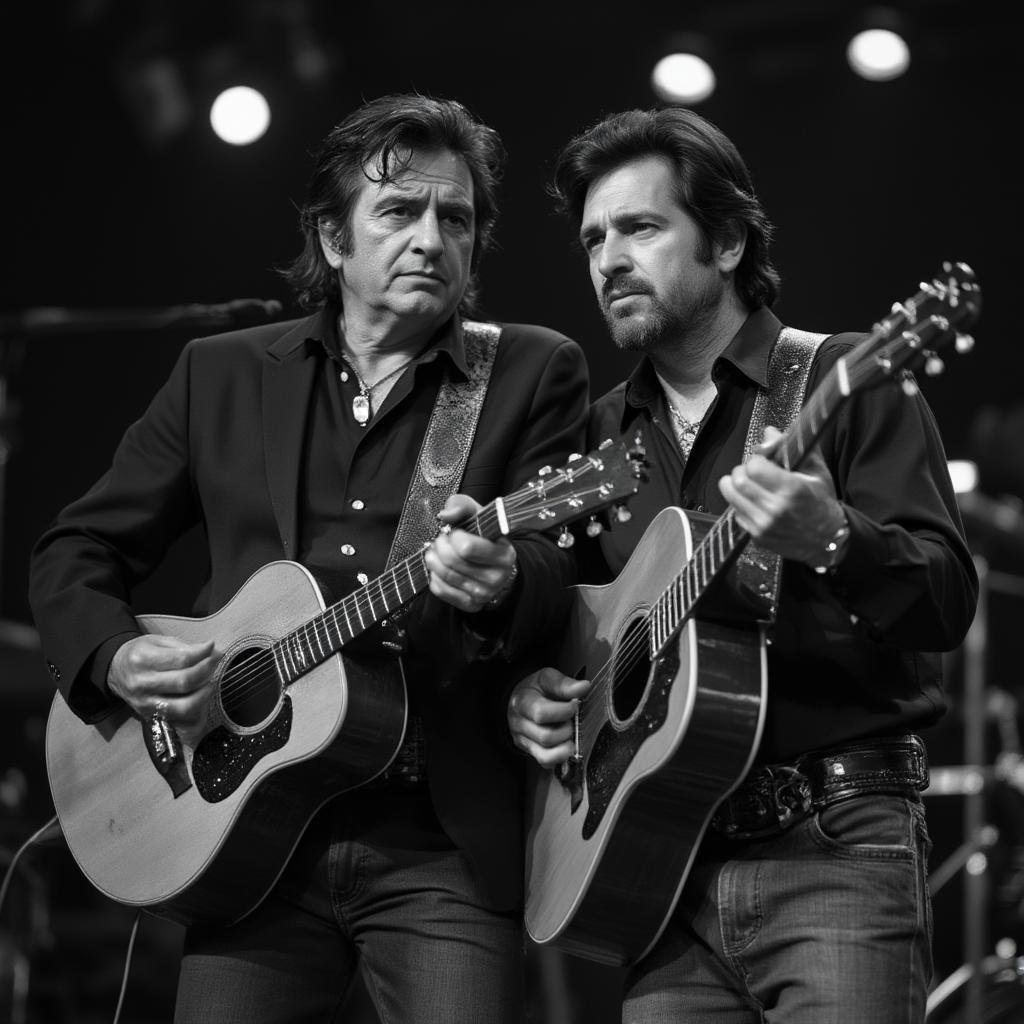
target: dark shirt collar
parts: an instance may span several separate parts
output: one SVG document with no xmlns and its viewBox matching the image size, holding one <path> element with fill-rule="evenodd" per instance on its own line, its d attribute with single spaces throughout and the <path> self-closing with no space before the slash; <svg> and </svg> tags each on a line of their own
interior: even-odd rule
<svg viewBox="0 0 1024 1024">
<path fill-rule="evenodd" d="M 715 362 L 711 373 L 717 383 L 722 376 L 724 363 L 728 363 L 751 382 L 762 387 L 767 387 L 768 365 L 772 347 L 783 325 L 768 307 L 761 307 L 750 314 Z M 649 357 L 645 354 L 627 379 L 622 428 L 626 428 L 639 409 L 653 406 L 661 398 L 661 385 Z"/>
<path fill-rule="evenodd" d="M 464 379 L 468 375 L 462 322 L 457 312 L 439 327 L 421 353 L 413 361 L 416 365 L 446 358 Z M 338 322 L 338 310 L 336 306 L 330 305 L 323 308 L 310 319 L 306 336 L 309 341 L 319 344 L 329 357 L 337 361 L 343 358 Z"/>
</svg>

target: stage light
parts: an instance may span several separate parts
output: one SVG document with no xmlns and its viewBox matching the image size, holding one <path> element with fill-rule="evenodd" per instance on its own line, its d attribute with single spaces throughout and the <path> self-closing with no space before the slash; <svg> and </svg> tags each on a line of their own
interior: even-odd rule
<svg viewBox="0 0 1024 1024">
<path fill-rule="evenodd" d="M 669 104 L 691 106 L 701 103 L 713 94 L 717 86 L 716 74 L 713 68 L 715 50 L 711 39 L 704 32 L 688 30 L 674 32 L 664 39 L 657 52 L 658 58 L 654 64 L 650 78 L 652 90 L 661 101 Z"/>
<path fill-rule="evenodd" d="M 248 145 L 259 139 L 266 131 L 270 122 L 269 104 L 262 94 L 249 86 L 235 86 L 225 90 L 218 95 L 211 106 L 210 123 L 219 138 L 233 145 Z"/>
<path fill-rule="evenodd" d="M 872 82 L 889 82 L 903 74 L 910 65 L 910 49 L 891 16 L 884 16 L 889 12 L 877 12 L 872 15 L 874 25 L 869 23 L 852 37 L 846 49 L 846 56 L 850 66 L 860 77 Z"/>
<path fill-rule="evenodd" d="M 977 489 L 979 476 L 978 468 L 976 462 L 965 460 L 948 460 L 947 464 L 955 493 L 960 494 L 968 493 Z"/>
<path fill-rule="evenodd" d="M 696 54 L 680 52 L 666 55 L 657 62 L 652 72 L 651 80 L 654 91 L 664 101 L 676 104 L 693 105 L 701 102 L 713 94 L 716 86 L 716 76 L 708 62 Z"/>
</svg>

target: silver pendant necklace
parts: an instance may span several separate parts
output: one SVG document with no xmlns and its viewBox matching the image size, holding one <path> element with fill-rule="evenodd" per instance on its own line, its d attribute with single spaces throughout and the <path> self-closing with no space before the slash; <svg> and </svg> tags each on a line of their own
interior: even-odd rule
<svg viewBox="0 0 1024 1024">
<path fill-rule="evenodd" d="M 372 414 L 371 400 L 373 391 L 382 384 L 394 377 L 411 364 L 416 357 L 414 356 L 380 378 L 372 384 L 367 385 L 351 362 L 347 362 L 355 377 L 359 390 L 352 400 L 352 414 L 357 423 L 361 426 L 366 426 Z M 343 371 L 342 378 L 343 382 L 347 380 L 347 375 Z"/>
<path fill-rule="evenodd" d="M 684 458 L 688 457 L 700 428 L 703 418 L 693 421 L 687 420 L 676 408 L 672 402 L 666 399 L 667 404 L 673 421 L 674 433 Z"/>
<path fill-rule="evenodd" d="M 696 434 L 702 420 L 692 421 L 687 420 L 670 401 L 667 402 L 669 410 L 677 426 L 677 432 L 692 439 Z"/>
</svg>

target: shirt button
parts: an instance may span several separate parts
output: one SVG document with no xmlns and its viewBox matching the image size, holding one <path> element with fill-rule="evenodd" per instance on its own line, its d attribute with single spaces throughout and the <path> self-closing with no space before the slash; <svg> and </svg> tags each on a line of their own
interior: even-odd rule
<svg viewBox="0 0 1024 1024">
<path fill-rule="evenodd" d="M 365 506 L 364 502 L 360 499 L 354 499 L 351 503 L 351 507 L 356 510 L 362 510 Z"/>
<path fill-rule="evenodd" d="M 356 574 L 357 580 L 360 584 L 365 586 L 369 581 L 368 573 L 360 572 Z"/>
<path fill-rule="evenodd" d="M 351 556 L 355 554 L 355 549 L 353 545 L 349 544 L 343 544 L 340 549 L 342 554 L 347 556 Z"/>
<path fill-rule="evenodd" d="M 339 377 L 342 383 L 346 383 L 349 379 L 349 375 L 346 369 L 339 372 Z"/>
</svg>

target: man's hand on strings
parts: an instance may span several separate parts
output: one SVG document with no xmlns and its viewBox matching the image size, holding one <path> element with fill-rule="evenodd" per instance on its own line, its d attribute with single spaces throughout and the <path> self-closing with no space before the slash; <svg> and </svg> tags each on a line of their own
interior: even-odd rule
<svg viewBox="0 0 1024 1024">
<path fill-rule="evenodd" d="M 124 700 L 141 719 L 159 714 L 184 732 L 200 730 L 204 724 L 209 698 L 209 685 L 219 657 L 213 641 L 190 643 L 175 637 L 156 634 L 143 634 L 124 643 L 115 653 L 108 670 L 107 685 L 110 692 Z"/>
<path fill-rule="evenodd" d="M 553 668 L 544 668 L 520 681 L 513 690 L 507 706 L 507 720 L 514 744 L 517 748 L 533 757 L 543 767 L 554 767 L 566 761 L 575 753 L 573 720 L 579 705 L 591 688 L 591 683 L 564 675 Z"/>
<path fill-rule="evenodd" d="M 438 598 L 464 612 L 473 613 L 502 600 L 510 590 L 516 574 L 516 551 L 506 537 L 491 541 L 458 526 L 480 512 L 481 507 L 475 500 L 465 495 L 456 494 L 450 497 L 438 516 L 445 526 L 425 551 L 425 564 L 430 573 L 429 590 Z"/>
<path fill-rule="evenodd" d="M 818 449 L 809 452 L 798 471 L 791 471 L 776 463 L 769 457 L 784 436 L 775 428 L 767 426 L 763 443 L 747 461 L 736 467 L 719 481 L 720 492 L 733 507 L 737 523 L 760 544 L 786 558 L 810 564 L 819 560 L 826 544 L 845 520 L 845 514 L 837 498 L 831 476 Z"/>
</svg>

